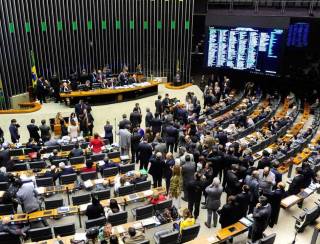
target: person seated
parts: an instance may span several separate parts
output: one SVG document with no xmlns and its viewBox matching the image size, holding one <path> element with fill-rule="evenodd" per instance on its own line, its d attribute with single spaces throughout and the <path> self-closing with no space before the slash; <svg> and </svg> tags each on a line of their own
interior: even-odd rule
<svg viewBox="0 0 320 244">
<path fill-rule="evenodd" d="M 101 153 L 102 149 L 102 148 L 104 145 L 103 141 L 100 138 L 99 134 L 95 133 L 94 136 L 94 137 L 90 142 L 89 146 L 92 148 L 92 152 L 95 154 Z"/>
<path fill-rule="evenodd" d="M 139 172 L 135 172 L 133 177 L 130 181 L 131 184 L 136 184 L 147 180 L 148 176 L 147 174 L 142 174 Z"/>
<path fill-rule="evenodd" d="M 53 160 L 57 160 L 63 158 L 57 154 L 60 152 L 56 149 L 55 148 L 52 152 L 52 155 L 49 156 L 49 160 L 51 164 Z"/>
<path fill-rule="evenodd" d="M 91 90 L 91 84 L 89 80 L 88 79 L 85 83 L 85 85 L 83 87 L 83 91 L 87 91 Z"/>
<path fill-rule="evenodd" d="M 163 194 L 159 194 L 159 192 L 155 190 L 154 189 L 153 195 L 150 197 L 149 202 L 150 204 L 155 205 L 160 204 L 158 203 L 162 202 L 166 200 L 166 198 Z"/>
<path fill-rule="evenodd" d="M 59 177 L 61 176 L 75 173 L 75 172 L 71 166 L 66 166 L 64 162 L 60 162 L 59 164 L 60 174 L 59 172 Z"/>
<path fill-rule="evenodd" d="M 97 164 L 98 170 L 101 174 L 102 176 L 103 174 L 104 169 L 112 168 L 114 167 L 118 167 L 119 169 L 120 165 L 116 163 L 115 163 L 106 156 L 103 161 L 99 161 Z"/>
<path fill-rule="evenodd" d="M 114 235 L 112 235 L 112 227 L 111 223 L 106 223 L 104 226 L 99 229 L 98 240 L 99 240 L 101 244 L 106 244 L 108 243 L 107 240 L 109 240 L 109 243 L 115 243 L 117 242 L 111 242 L 111 239 L 114 239 Z"/>
<path fill-rule="evenodd" d="M 40 178 L 46 178 L 51 177 L 53 178 L 53 182 L 55 185 L 55 182 L 59 175 L 59 172 L 57 170 L 55 165 L 51 165 L 49 169 L 47 169 L 43 176 Z"/>
<path fill-rule="evenodd" d="M 12 224 L 9 216 L 4 216 L 0 222 L 0 232 L 5 232 L 16 236 L 20 236 L 24 238 L 27 236 L 26 233 L 30 228 L 29 226 L 20 227 L 20 226 L 16 224 Z"/>
<path fill-rule="evenodd" d="M 26 148 L 29 148 L 33 150 L 33 152 L 36 152 L 40 150 L 41 148 L 40 144 L 39 146 L 38 144 L 35 140 L 34 138 L 29 138 L 28 142 L 26 144 Z"/>
<path fill-rule="evenodd" d="M 128 230 L 128 235 L 124 236 L 123 239 L 124 244 L 137 244 L 144 240 L 145 240 L 145 236 L 143 232 L 139 231 L 138 231 L 133 227 L 129 227 Z"/>
<path fill-rule="evenodd" d="M 120 205 L 118 203 L 116 199 L 110 199 L 109 206 L 104 209 L 106 218 L 108 218 L 109 215 L 113 213 L 117 213 L 122 211 L 122 209 Z"/>
<path fill-rule="evenodd" d="M 81 149 L 79 143 L 76 143 L 74 147 L 70 152 L 69 154 L 69 158 L 74 157 L 78 157 L 83 155 L 83 151 L 82 148 Z"/>
<path fill-rule="evenodd" d="M 118 193 L 119 187 L 123 186 L 127 186 L 130 185 L 130 182 L 128 181 L 126 176 L 124 175 L 120 177 L 119 174 L 115 177 L 114 184 L 114 189 L 116 194 Z"/>
<path fill-rule="evenodd" d="M 94 165 L 93 167 L 93 162 L 91 161 L 86 161 L 86 167 L 82 168 L 81 171 L 82 172 L 94 172 L 96 171 L 96 167 Z"/>
<path fill-rule="evenodd" d="M 88 220 L 95 219 L 99 218 L 105 215 L 105 212 L 103 207 L 100 203 L 98 199 L 96 197 L 92 196 L 92 204 L 87 206 L 87 208 L 85 214 L 88 218 Z"/>
</svg>

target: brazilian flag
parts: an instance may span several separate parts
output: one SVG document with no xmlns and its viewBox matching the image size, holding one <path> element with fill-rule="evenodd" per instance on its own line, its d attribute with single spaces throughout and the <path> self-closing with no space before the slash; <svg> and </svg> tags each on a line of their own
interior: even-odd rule
<svg viewBox="0 0 320 244">
<path fill-rule="evenodd" d="M 35 64 L 35 60 L 33 51 L 32 50 L 30 51 L 31 65 L 32 81 L 32 87 L 35 88 L 37 83 L 37 78 L 38 80 L 37 73 Z"/>
</svg>

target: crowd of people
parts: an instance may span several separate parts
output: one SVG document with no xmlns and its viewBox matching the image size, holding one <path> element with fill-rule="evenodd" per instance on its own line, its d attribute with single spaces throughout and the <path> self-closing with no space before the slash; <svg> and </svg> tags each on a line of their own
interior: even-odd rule
<svg viewBox="0 0 320 244">
<path fill-rule="evenodd" d="M 319 179 L 308 163 L 304 162 L 301 167 L 297 167 L 295 175 L 292 182 L 286 191 L 286 183 L 282 181 L 282 175 L 277 172 L 276 167 L 272 162 L 275 155 L 264 150 L 261 159 L 256 163 L 253 158 L 249 145 L 244 145 L 233 139 L 228 132 L 216 125 L 208 113 L 230 102 L 231 92 L 230 81 L 226 76 L 223 83 L 211 82 L 204 93 L 204 109 L 202 110 L 200 101 L 193 92 L 188 92 L 184 103 L 165 94 L 164 99 L 160 94 L 155 102 L 155 113 L 148 107 L 144 118 L 146 127 L 141 127 L 143 118 L 141 108 L 137 102 L 132 112 L 128 117 L 125 113 L 118 125 L 119 146 L 121 155 L 131 155 L 132 163 L 139 164 L 139 169 L 148 172 L 152 178 L 153 187 L 158 187 L 165 183 L 166 191 L 166 196 L 154 195 L 149 203 L 155 204 L 167 198 L 172 198 L 175 209 L 181 209 L 182 201 L 187 202 L 187 208 L 183 210 L 182 219 L 176 229 L 183 229 L 196 223 L 201 209 L 205 209 L 207 216 L 205 224 L 207 228 L 216 227 L 219 221 L 222 228 L 231 225 L 251 213 L 254 220 L 249 235 L 253 242 L 261 239 L 265 230 L 268 226 L 272 227 L 277 224 L 280 208 L 281 198 L 298 193 L 303 189 Z M 70 140 L 78 138 L 81 132 L 84 137 L 91 136 L 89 146 L 93 153 L 100 153 L 105 143 L 104 138 L 111 144 L 115 141 L 112 125 L 107 121 L 104 127 L 105 134 L 103 138 L 97 134 L 93 134 L 93 119 L 90 106 L 81 101 L 75 106 L 75 111 L 68 120 L 68 126 L 62 136 L 68 136 Z M 37 152 L 48 142 L 52 142 L 50 128 L 43 119 L 39 128 L 33 119 L 27 128 L 30 134 L 30 139 L 26 146 Z M 90 220 L 114 212 L 121 211 L 121 207 L 113 198 L 108 209 L 104 209 L 96 198 L 92 198 L 92 205 L 88 206 L 86 214 Z M 23 205 L 25 212 L 34 211 L 33 204 L 29 207 L 29 203 L 34 201 L 33 189 L 13 181 L 11 186 L 16 189 L 16 194 L 11 193 L 18 198 Z M 0 154 L 0 162 L 1 166 L 0 181 L 10 181 L 6 172 L 6 167 L 10 159 L 8 155 L 9 145 L 4 138 Z M 272 133 L 289 122 L 291 117 L 287 116 L 283 118 L 274 118 L 269 121 L 267 127 Z M 123 239 L 124 243 L 133 243 L 144 238 L 144 234 L 130 227 L 127 235 Z M 249 121 L 247 117 L 237 120 L 236 125 L 246 128 L 267 115 L 268 108 L 264 108 L 255 121 Z M 71 173 L 72 168 L 66 167 L 65 163 L 59 163 L 59 170 L 51 166 L 49 173 L 53 173 L 56 180 L 62 175 Z M 19 126 L 16 120 L 12 120 L 9 128 L 12 143 L 19 142 Z M 132 180 L 120 175 L 115 181 L 115 192 L 121 186 L 132 184 Z M 99 236 L 103 238 L 112 236 L 110 230 L 111 226 L 108 224 L 103 227 Z M 74 156 L 82 155 L 78 142 L 70 153 Z M 89 162 L 83 172 L 101 170 L 101 167 L 94 168 Z M 67 123 L 60 113 L 56 118 L 56 123 L 63 125 Z M 112 167 L 116 165 L 106 158 L 103 167 Z M 204 122 L 198 123 L 202 111 L 207 117 Z M 137 175 L 132 179 L 139 181 L 148 178 Z M 256 94 L 250 94 L 248 103 L 252 102 Z M 226 195 L 226 204 L 222 199 L 224 191 Z M 55 151 L 51 159 L 58 159 Z M 281 151 L 285 145 L 279 142 Z M 252 93 L 251 89 L 246 92 Z"/>
</svg>

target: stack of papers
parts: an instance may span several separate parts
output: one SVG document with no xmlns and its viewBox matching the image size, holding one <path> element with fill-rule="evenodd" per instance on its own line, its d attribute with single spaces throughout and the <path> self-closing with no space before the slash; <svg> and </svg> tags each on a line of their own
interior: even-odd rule
<svg viewBox="0 0 320 244">
<path fill-rule="evenodd" d="M 88 180 L 84 182 L 84 184 L 85 188 L 89 188 L 93 186 L 93 184 L 91 180 Z"/>
<path fill-rule="evenodd" d="M 143 192 L 144 196 L 147 197 L 151 196 L 153 194 L 153 190 L 147 190 Z"/>
<path fill-rule="evenodd" d="M 123 226 L 119 225 L 121 226 L 114 227 L 116 228 L 118 233 L 120 234 L 126 232 Z"/>
<path fill-rule="evenodd" d="M 80 212 L 82 212 L 86 211 L 88 205 L 91 205 L 91 203 L 86 203 L 88 204 L 84 204 L 80 205 Z"/>
<path fill-rule="evenodd" d="M 156 216 L 152 217 L 142 220 L 142 222 L 141 223 L 143 227 L 153 225 L 157 223 L 156 219 L 155 221 L 155 217 Z"/>
<path fill-rule="evenodd" d="M 74 237 L 74 241 L 86 241 L 87 240 L 86 235 L 86 233 L 75 233 Z"/>
<path fill-rule="evenodd" d="M 249 227 L 253 224 L 248 218 L 244 217 L 239 220 L 239 221 L 246 226 Z"/>
</svg>

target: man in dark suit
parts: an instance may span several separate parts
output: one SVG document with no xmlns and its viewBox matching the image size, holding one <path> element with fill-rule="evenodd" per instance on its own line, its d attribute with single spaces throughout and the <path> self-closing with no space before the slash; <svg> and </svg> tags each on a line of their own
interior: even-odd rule
<svg viewBox="0 0 320 244">
<path fill-rule="evenodd" d="M 227 196 L 234 195 L 238 194 L 240 192 L 241 188 L 240 189 L 241 184 L 238 179 L 237 174 L 238 166 L 234 164 L 232 164 L 230 170 L 228 170 L 225 177 L 226 177 L 226 188 L 225 190 L 227 194 Z"/>
<path fill-rule="evenodd" d="M 238 205 L 238 209 L 240 217 L 246 217 L 248 212 L 248 208 L 250 203 L 250 194 L 249 190 L 250 190 L 248 185 L 243 185 L 242 190 L 242 192 L 236 195 L 236 201 Z"/>
<path fill-rule="evenodd" d="M 138 148 L 142 137 L 140 133 L 139 133 L 137 128 L 134 128 L 131 137 L 131 151 L 132 159 L 132 163 L 138 163 Z"/>
<path fill-rule="evenodd" d="M 46 120 L 41 120 L 41 125 L 39 127 L 41 134 L 41 138 L 43 142 L 49 141 L 51 139 L 50 126 L 49 127 L 46 123 Z"/>
<path fill-rule="evenodd" d="M 147 142 L 147 138 L 145 137 L 142 142 L 140 142 L 137 150 L 138 154 L 138 159 L 140 162 L 140 170 L 142 169 L 146 169 L 148 168 L 148 164 L 152 155 L 152 146 Z"/>
<path fill-rule="evenodd" d="M 190 182 L 189 183 L 187 188 L 188 192 L 188 208 L 191 213 L 193 213 L 194 218 L 197 219 L 199 215 L 199 211 L 202 193 L 204 189 L 205 185 L 205 182 L 201 180 L 202 175 L 200 174 L 202 173 L 196 173 L 193 180 Z M 194 213 L 193 211 L 194 209 Z"/>
<path fill-rule="evenodd" d="M 10 127 L 9 125 L 9 130 L 11 137 L 12 144 L 13 143 L 17 143 L 19 141 L 20 137 L 18 129 L 20 127 L 17 123 L 16 119 L 12 119 L 11 122 Z"/>
<path fill-rule="evenodd" d="M 40 136 L 38 130 L 39 132 L 39 128 L 36 124 L 35 126 L 35 120 L 33 119 L 31 119 L 31 124 L 27 125 L 27 128 L 29 132 L 30 138 L 32 138 L 37 142 L 39 142 Z"/>
<path fill-rule="evenodd" d="M 139 112 L 137 107 L 136 106 L 133 110 L 133 111 L 130 115 L 130 121 L 133 127 L 136 127 L 140 126 L 142 120 L 142 116 Z"/>
<path fill-rule="evenodd" d="M 69 154 L 69 158 L 74 157 L 78 157 L 83 155 L 83 151 L 80 147 L 78 143 L 76 143 L 74 147 L 70 152 Z"/>
<path fill-rule="evenodd" d="M 162 96 L 160 95 L 158 95 L 158 99 L 155 101 L 155 105 L 156 111 L 155 113 L 161 114 L 163 111 L 163 105 L 161 100 Z"/>
<path fill-rule="evenodd" d="M 228 142 L 228 138 L 226 133 L 220 128 L 219 129 L 217 135 L 218 136 L 216 136 L 219 141 L 219 144 L 224 145 Z"/>
<path fill-rule="evenodd" d="M 292 181 L 292 182 L 289 186 L 289 188 L 287 192 L 288 195 L 295 195 L 301 192 L 301 191 L 305 186 L 305 178 L 303 174 L 303 171 L 301 167 L 297 167 L 296 170 L 296 174 Z"/>
<path fill-rule="evenodd" d="M 153 115 L 151 111 L 150 113 L 150 108 L 147 108 L 146 111 L 145 121 L 145 125 L 146 127 L 150 127 L 151 126 L 151 122 L 153 118 Z"/>
<path fill-rule="evenodd" d="M 75 173 L 75 172 L 72 167 L 66 167 L 65 163 L 61 162 L 60 164 L 59 162 L 60 174 L 59 172 L 59 177 L 61 177 L 61 176 Z"/>
<path fill-rule="evenodd" d="M 256 206 L 253 211 L 253 219 L 254 219 L 251 231 L 251 239 L 253 243 L 254 243 L 262 238 L 263 238 L 263 233 L 267 227 L 268 226 L 271 214 L 271 205 L 267 202 L 267 198 L 265 196 L 261 196 L 260 198 L 259 196 L 259 202 Z"/>
<path fill-rule="evenodd" d="M 60 100 L 60 80 L 57 74 L 55 72 L 50 79 L 50 84 L 53 89 L 53 93 L 55 100 L 55 101 L 57 104 Z"/>
<path fill-rule="evenodd" d="M 127 115 L 125 114 L 123 114 L 122 117 L 123 118 L 119 123 L 119 129 L 123 129 L 128 128 L 131 126 L 131 122 L 127 119 Z"/>
<path fill-rule="evenodd" d="M 222 228 L 224 228 L 235 223 L 240 219 L 238 210 L 238 206 L 235 199 L 235 196 L 229 196 L 227 200 L 227 202 L 221 209 L 217 211 L 220 216 L 219 223 L 220 223 Z"/>
<path fill-rule="evenodd" d="M 79 104 L 78 102 L 75 106 L 75 113 L 78 119 L 79 119 L 79 115 L 83 114 L 83 112 L 85 108 L 85 103 L 84 105 L 83 100 L 79 100 Z"/>
<path fill-rule="evenodd" d="M 166 149 L 168 152 L 170 148 L 170 151 L 172 154 L 174 149 L 176 142 L 177 144 L 179 133 L 178 129 L 176 128 L 171 124 L 169 124 L 166 128 Z"/>
<path fill-rule="evenodd" d="M 46 90 L 47 88 L 43 77 L 41 75 L 37 81 L 36 89 L 37 95 L 37 97 L 41 104 L 44 103 L 46 103 L 46 97 L 45 99 L 46 94 Z"/>
<path fill-rule="evenodd" d="M 6 166 L 8 161 L 10 160 L 9 149 L 6 148 L 6 149 L 0 147 L 0 167 L 5 166 Z"/>
<path fill-rule="evenodd" d="M 57 149 L 54 149 L 52 153 L 53 154 L 49 156 L 49 161 L 52 163 L 53 160 L 57 160 L 63 158 L 57 154 L 59 153 Z"/>
<path fill-rule="evenodd" d="M 163 110 L 168 110 L 169 108 L 170 103 L 169 94 L 167 93 L 166 92 L 165 97 L 162 101 L 162 104 Z"/>
<path fill-rule="evenodd" d="M 277 224 L 279 215 L 280 209 L 281 200 L 285 197 L 285 185 L 282 181 L 277 184 L 277 188 L 270 194 L 270 202 L 272 210 L 270 220 L 269 226 L 272 228 L 275 225 L 273 224 Z"/>
<path fill-rule="evenodd" d="M 271 160 L 269 152 L 265 150 L 263 150 L 262 155 L 263 156 L 261 160 L 258 162 L 258 166 L 257 169 L 264 169 L 266 167 L 272 168 L 272 164 L 271 161 L 273 160 Z"/>
<path fill-rule="evenodd" d="M 157 135 L 156 134 L 161 132 L 162 121 L 159 114 L 157 112 L 156 114 L 155 112 L 154 117 L 151 121 L 151 127 L 153 135 Z"/>
</svg>

